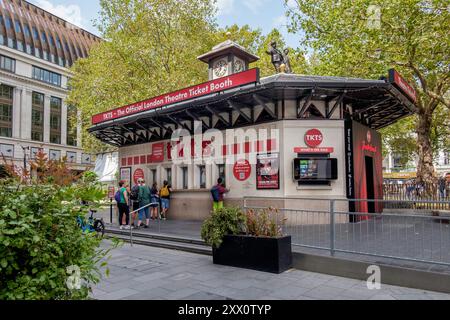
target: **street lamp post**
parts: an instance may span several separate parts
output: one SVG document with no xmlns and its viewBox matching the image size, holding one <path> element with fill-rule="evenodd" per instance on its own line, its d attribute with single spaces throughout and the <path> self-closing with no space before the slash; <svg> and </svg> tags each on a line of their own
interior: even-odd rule
<svg viewBox="0 0 450 320">
<path fill-rule="evenodd" d="M 24 173 L 27 169 L 26 162 L 26 155 L 27 155 L 26 151 L 30 150 L 30 147 L 29 146 L 23 147 L 25 146 L 21 146 L 23 150 L 24 157 L 23 159 L 24 163 L 23 161 Z"/>
</svg>

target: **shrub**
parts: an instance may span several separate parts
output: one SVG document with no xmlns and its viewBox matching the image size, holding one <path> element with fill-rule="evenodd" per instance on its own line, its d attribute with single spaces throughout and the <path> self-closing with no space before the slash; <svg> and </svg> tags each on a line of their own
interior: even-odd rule
<svg viewBox="0 0 450 320">
<path fill-rule="evenodd" d="M 222 242 L 223 237 L 229 234 L 233 235 L 242 233 L 245 229 L 246 218 L 241 209 L 232 207 L 233 208 L 223 208 L 212 213 L 211 217 L 210 217 L 203 223 L 201 231 L 201 236 L 206 242 L 208 244 L 215 248 L 218 248 Z"/>
<path fill-rule="evenodd" d="M 94 206 L 105 196 L 95 181 L 81 181 L 74 183 L 67 177 L 61 177 L 56 174 L 68 174 L 62 162 L 52 162 L 42 161 L 41 165 L 53 172 L 54 176 L 42 174 L 45 170 L 39 170 L 37 178 L 22 177 L 11 180 L 0 181 L 0 300 L 13 299 L 51 300 L 70 299 L 87 299 L 92 285 L 99 281 L 101 274 L 101 268 L 106 266 L 105 262 L 100 264 L 101 260 L 110 252 L 99 248 L 101 240 L 94 233 L 84 234 L 78 226 L 76 219 L 78 215 L 86 213 L 86 209 L 79 205 L 83 202 L 90 202 Z M 69 286 L 68 281 L 76 278 L 78 274 L 69 274 L 67 269 L 72 266 L 80 269 L 81 288 Z"/>
<path fill-rule="evenodd" d="M 211 217 L 206 220 L 202 225 L 201 236 L 207 243 L 217 249 L 221 245 L 223 237 L 226 235 L 233 235 L 244 234 L 259 237 L 277 237 L 282 236 L 282 227 L 284 220 L 280 218 L 278 210 L 270 208 L 266 209 L 249 209 L 244 213 L 240 208 L 231 208 L 224 208 L 212 213 Z"/>
</svg>

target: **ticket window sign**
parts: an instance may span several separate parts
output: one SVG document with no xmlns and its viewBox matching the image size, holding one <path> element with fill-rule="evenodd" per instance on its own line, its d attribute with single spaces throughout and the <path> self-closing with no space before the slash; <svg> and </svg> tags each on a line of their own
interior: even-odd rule
<svg viewBox="0 0 450 320">
<path fill-rule="evenodd" d="M 299 181 L 324 181 L 337 180 L 338 178 L 337 159 L 333 158 L 296 158 L 293 163 L 294 180 Z"/>
</svg>

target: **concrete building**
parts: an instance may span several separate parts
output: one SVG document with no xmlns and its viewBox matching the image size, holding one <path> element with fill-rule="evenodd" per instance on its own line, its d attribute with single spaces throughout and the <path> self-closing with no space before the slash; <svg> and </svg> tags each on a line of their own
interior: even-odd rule
<svg viewBox="0 0 450 320">
<path fill-rule="evenodd" d="M 73 171 L 83 171 L 93 166 L 93 158 L 88 154 L 84 154 L 81 147 L 81 127 L 68 120 L 78 118 L 76 107 L 68 105 L 65 101 L 69 90 L 68 81 L 71 75 L 68 68 L 78 59 L 87 57 L 90 48 L 101 40 L 98 37 L 82 29 L 23 0 L 0 0 L 0 154 L 17 165 L 23 168 L 24 158 L 31 159 L 41 148 L 51 160 L 66 157 Z"/>
</svg>

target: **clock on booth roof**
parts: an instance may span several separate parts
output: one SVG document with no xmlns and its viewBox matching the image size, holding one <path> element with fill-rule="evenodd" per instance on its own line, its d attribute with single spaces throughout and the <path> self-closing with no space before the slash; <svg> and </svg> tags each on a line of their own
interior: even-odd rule
<svg viewBox="0 0 450 320">
<path fill-rule="evenodd" d="M 220 59 L 215 62 L 213 67 L 214 75 L 219 78 L 222 77 L 226 76 L 228 73 L 228 63 L 226 59 Z"/>
</svg>

